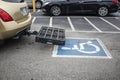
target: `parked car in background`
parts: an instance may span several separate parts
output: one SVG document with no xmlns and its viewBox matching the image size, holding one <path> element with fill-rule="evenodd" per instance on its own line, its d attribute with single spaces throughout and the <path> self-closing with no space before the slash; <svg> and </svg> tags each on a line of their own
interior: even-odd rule
<svg viewBox="0 0 120 80">
<path fill-rule="evenodd" d="M 100 16 L 105 16 L 109 14 L 110 13 L 119 11 L 118 10 L 118 4 L 119 4 L 118 0 L 46 0 L 43 5 L 42 10 L 44 13 L 50 14 L 56 16 L 60 15 L 64 13 L 79 13 L 83 12 L 81 13 L 86 12 L 86 13 L 89 12 L 95 13 L 98 14 Z"/>
<path fill-rule="evenodd" d="M 24 0 L 0 0 L 0 41 L 3 40 L 16 36 L 16 35 L 19 36 L 27 32 L 28 28 L 29 29 L 32 22 L 32 18 L 30 13 L 28 11 L 28 7 L 25 1 L 24 3 Z"/>
<path fill-rule="evenodd" d="M 35 0 L 36 4 L 36 8 L 39 9 L 41 8 L 43 4 L 43 0 Z M 27 3 L 30 9 L 31 7 L 32 9 L 32 0 L 25 0 Z"/>
</svg>

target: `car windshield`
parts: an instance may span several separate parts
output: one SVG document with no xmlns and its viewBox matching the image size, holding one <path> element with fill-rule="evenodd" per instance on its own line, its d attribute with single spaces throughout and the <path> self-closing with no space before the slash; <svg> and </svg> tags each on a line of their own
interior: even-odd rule
<svg viewBox="0 0 120 80">
<path fill-rule="evenodd" d="M 16 3 L 24 2 L 24 0 L 3 0 L 3 1 Z"/>
</svg>

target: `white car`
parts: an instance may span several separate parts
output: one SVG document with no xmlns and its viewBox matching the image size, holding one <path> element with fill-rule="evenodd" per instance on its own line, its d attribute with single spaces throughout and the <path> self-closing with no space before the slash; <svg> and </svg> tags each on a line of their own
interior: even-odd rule
<svg viewBox="0 0 120 80">
<path fill-rule="evenodd" d="M 20 34 L 21 33 L 25 33 L 27 29 L 28 30 L 29 29 L 32 22 L 32 17 L 30 13 L 28 11 L 28 7 L 26 3 L 27 2 L 25 2 L 22 0 L 0 0 L 0 40 L 4 40 L 15 36 Z"/>
</svg>

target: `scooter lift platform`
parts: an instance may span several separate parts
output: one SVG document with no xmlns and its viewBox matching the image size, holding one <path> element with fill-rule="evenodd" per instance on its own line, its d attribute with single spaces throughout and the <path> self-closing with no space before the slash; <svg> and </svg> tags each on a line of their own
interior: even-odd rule
<svg viewBox="0 0 120 80">
<path fill-rule="evenodd" d="M 61 45 L 65 45 L 65 30 L 63 29 L 50 27 L 44 26 L 42 26 L 40 30 L 36 36 L 36 40 L 35 38 L 36 42 L 39 42 L 48 44 Z"/>
</svg>

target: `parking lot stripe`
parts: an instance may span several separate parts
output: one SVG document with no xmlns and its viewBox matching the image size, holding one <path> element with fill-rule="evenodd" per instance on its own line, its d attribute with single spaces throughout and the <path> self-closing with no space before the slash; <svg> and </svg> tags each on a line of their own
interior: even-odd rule
<svg viewBox="0 0 120 80">
<path fill-rule="evenodd" d="M 50 27 L 52 27 L 53 19 L 53 17 L 50 17 L 49 26 Z"/>
<path fill-rule="evenodd" d="M 78 31 L 98 31 L 90 25 L 83 17 L 81 18 L 82 17 L 78 18 L 80 17 L 76 18 L 70 17 L 71 20 L 73 25 L 74 25 L 75 30 Z"/>
<path fill-rule="evenodd" d="M 120 18 L 119 17 L 115 17 L 115 20 L 116 18 L 119 22 L 120 20 Z"/>
<path fill-rule="evenodd" d="M 119 19 L 119 17 L 115 17 L 115 19 Z"/>
<path fill-rule="evenodd" d="M 67 17 L 69 23 L 72 30 L 73 31 L 75 31 L 74 25 L 73 25 L 71 20 L 70 17 Z"/>
<path fill-rule="evenodd" d="M 110 34 L 120 34 L 120 32 L 108 31 L 99 32 L 97 31 L 66 31 L 66 32 L 79 33 L 99 33 L 103 34 L 101 33 L 105 34 L 103 33 Z"/>
<path fill-rule="evenodd" d="M 67 17 L 62 18 L 64 17 L 60 18 L 62 17 L 53 17 L 52 27 L 53 25 L 53 27 L 65 29 L 66 31 L 71 30 L 72 31 L 68 21 Z"/>
<path fill-rule="evenodd" d="M 90 25 L 94 27 L 97 31 L 102 32 L 99 28 L 98 28 L 89 20 L 85 17 L 84 18 Z"/>
<path fill-rule="evenodd" d="M 99 18 L 107 23 L 117 29 L 120 30 L 120 28 L 110 22 L 106 20 L 101 17 L 99 17 Z"/>
<path fill-rule="evenodd" d="M 32 21 L 32 25 L 36 19 L 36 17 L 33 17 Z"/>
</svg>

